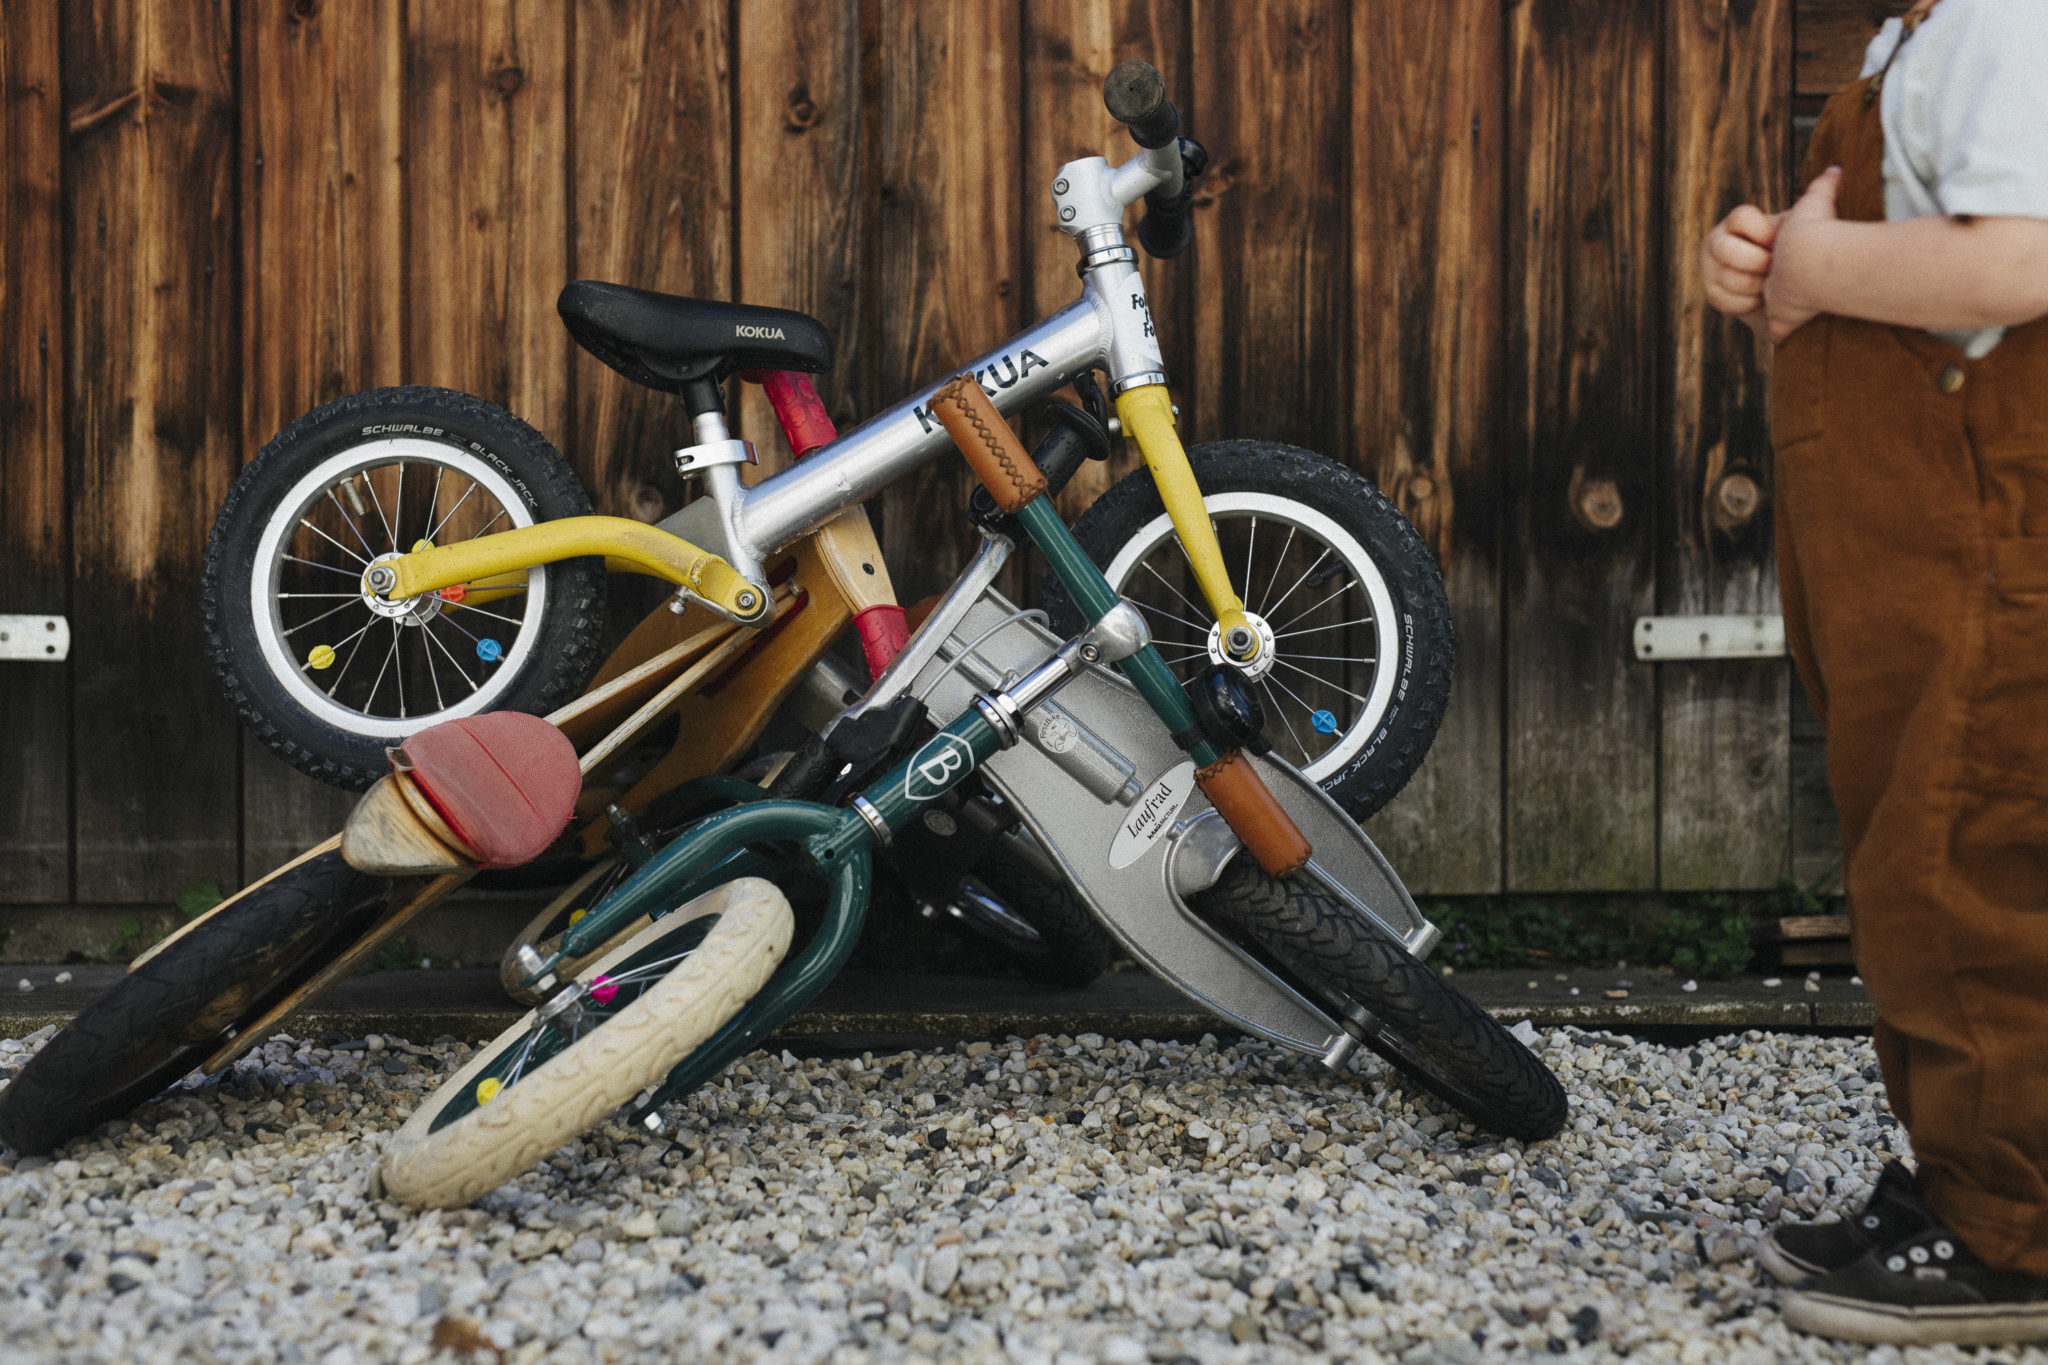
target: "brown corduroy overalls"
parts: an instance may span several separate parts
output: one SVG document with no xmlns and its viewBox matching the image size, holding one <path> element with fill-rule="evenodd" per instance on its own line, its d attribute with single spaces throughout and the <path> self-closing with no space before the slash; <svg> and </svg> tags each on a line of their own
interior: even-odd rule
<svg viewBox="0 0 2048 1365">
<path fill-rule="evenodd" d="M 1771 387 L 1779 566 L 1787 630 L 1798 669 L 1827 731 L 1830 782 L 1840 810 L 1857 962 L 1880 1017 L 1875 1040 L 1892 1107 L 1908 1129 L 1930 1205 L 1987 1262 L 2048 1277 L 2048 318 L 2012 328 L 1982 360 L 1916 329 L 1821 315 L 1793 334 L 1776 352 Z M 1802 181 L 1839 164 L 1838 212 L 1843 219 L 1884 220 L 1881 111 L 1865 80 L 1836 96 L 1822 113 Z"/>
</svg>

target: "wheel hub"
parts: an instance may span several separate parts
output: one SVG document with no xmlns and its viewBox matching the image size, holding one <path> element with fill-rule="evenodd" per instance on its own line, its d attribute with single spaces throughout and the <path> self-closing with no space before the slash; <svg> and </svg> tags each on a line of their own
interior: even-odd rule
<svg viewBox="0 0 2048 1365">
<path fill-rule="evenodd" d="M 398 621 L 403 625 L 421 626 L 442 610 L 444 599 L 439 593 L 425 593 L 418 596 L 393 601 L 379 595 L 369 587 L 369 569 L 403 557 L 404 552 L 392 551 L 375 557 L 366 569 L 361 584 L 362 599 L 369 610 L 380 617 Z"/>
<path fill-rule="evenodd" d="M 1256 636 L 1254 652 L 1247 658 L 1232 657 L 1225 649 L 1221 623 L 1212 623 L 1208 632 L 1206 646 L 1208 657 L 1212 663 L 1227 663 L 1239 669 L 1251 680 L 1255 681 L 1265 676 L 1272 668 L 1277 655 L 1274 632 L 1265 619 L 1247 610 L 1244 617 Z"/>
</svg>

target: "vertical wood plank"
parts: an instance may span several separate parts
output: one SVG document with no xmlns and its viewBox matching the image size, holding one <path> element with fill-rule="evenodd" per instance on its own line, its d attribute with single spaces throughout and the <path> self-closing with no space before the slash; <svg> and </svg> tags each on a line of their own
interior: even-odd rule
<svg viewBox="0 0 2048 1365">
<path fill-rule="evenodd" d="M 1191 12 L 1192 118 L 1215 142 L 1204 195 L 1212 202 L 1194 215 L 1196 280 L 1195 386 L 1181 401 L 1185 423 L 1208 439 L 1243 437 L 1286 441 L 1350 463 L 1359 457 L 1345 438 L 1343 373 L 1346 265 L 1344 234 L 1346 8 L 1308 0 L 1275 0 L 1259 5 L 1197 5 Z"/>
<path fill-rule="evenodd" d="M 861 211 L 863 194 L 860 8 L 850 3 L 780 8 L 741 6 L 738 17 L 738 297 L 746 303 L 797 309 L 818 318 L 833 341 L 833 371 L 814 380 L 836 426 L 845 431 L 864 417 L 856 390 L 861 314 L 860 264 L 867 224 Z M 790 452 L 763 391 L 750 384 L 743 391 L 741 424 L 762 455 L 756 480 L 787 467 Z"/>
<path fill-rule="evenodd" d="M 9 359 L 0 369 L 0 547 L 0 613 L 63 615 L 69 611 L 64 454 L 64 348 L 60 193 L 63 116 L 59 71 L 58 8 L 54 3 L 19 3 L 0 8 L 0 224 L 0 349 Z M 8 776 L 0 784 L 0 902 L 62 902 L 70 895 L 70 750 L 68 716 L 72 669 L 68 664 L 0 663 L 0 749 Z"/>
<path fill-rule="evenodd" d="M 1083 156 L 1104 155 L 1113 165 L 1137 153 L 1137 146 L 1104 106 L 1101 86 L 1109 73 L 1121 60 L 1147 60 L 1159 69 L 1183 117 L 1183 134 L 1201 140 L 1204 132 L 1194 120 L 1188 77 L 1181 58 L 1184 26 L 1181 5 L 1169 0 L 1046 0 L 1025 7 L 1025 161 L 1021 208 L 1028 289 L 1024 302 L 1026 318 L 1044 317 L 1080 297 L 1073 240 L 1055 229 L 1050 187 L 1060 165 Z M 1188 401 L 1194 378 L 1190 348 L 1193 250 L 1167 262 L 1153 259 L 1139 247 L 1139 265 L 1175 396 L 1182 401 L 1184 434 L 1191 443 L 1207 438 L 1193 423 Z M 1118 441 L 1107 461 L 1086 463 L 1072 478 L 1058 501 L 1069 521 L 1124 475 L 1143 466 L 1133 445 Z M 1218 146 L 1235 140 L 1235 131 L 1219 129 Z M 1128 219 L 1135 240 L 1136 214 Z"/>
<path fill-rule="evenodd" d="M 1508 391 L 1515 408 L 1508 422 L 1510 552 L 1506 598 L 1507 890 L 1643 890 L 1655 886 L 1657 700 L 1651 667 L 1632 660 L 1632 620 L 1654 606 L 1656 391 L 1661 300 L 1654 176 L 1659 5 L 1650 0 L 1523 0 L 1510 21 Z"/>
<path fill-rule="evenodd" d="M 1012 116 L 1019 102 L 1018 18 L 1016 8 L 989 0 L 879 0 L 873 33 L 864 42 L 864 80 L 871 82 L 877 171 L 872 227 L 868 240 L 868 297 L 876 300 L 863 374 L 871 411 L 948 375 L 1019 328 L 1022 262 L 1017 194 L 1020 155 Z M 970 555 L 976 539 L 963 511 L 971 484 L 963 462 L 945 459 L 893 484 L 878 500 L 881 539 L 899 596 L 909 603 L 945 587 Z"/>
<path fill-rule="evenodd" d="M 403 28 L 398 0 L 313 7 L 274 4 L 246 7 L 240 36 L 243 228 L 245 300 L 243 461 L 303 411 L 346 394 L 398 382 L 403 372 Z M 339 828 L 355 798 L 300 774 L 244 734 L 243 877 L 258 876 Z"/>
<path fill-rule="evenodd" d="M 238 730 L 199 649 L 198 581 L 205 536 L 240 459 L 234 21 L 227 5 L 157 5 L 138 0 L 98 0 L 63 6 L 64 96 L 69 132 L 66 184 L 72 300 L 67 374 L 73 506 L 77 897 L 112 902 L 162 898 L 202 876 L 232 880 L 238 859 Z"/>
<path fill-rule="evenodd" d="M 1771 458 L 1765 409 L 1766 368 L 1747 329 L 1707 309 L 1699 279 L 1698 245 L 1711 226 L 1738 203 L 1760 201 L 1771 210 L 1785 171 L 1791 88 L 1791 1 L 1684 0 L 1666 7 L 1665 142 L 1670 379 L 1670 467 L 1666 478 L 1658 582 L 1659 610 L 1671 614 L 1775 612 L 1778 606 L 1770 505 Z M 1660 667 L 1660 883 L 1668 890 L 1768 888 L 1790 871 L 1789 673 L 1780 660 L 1665 664 Z"/>
<path fill-rule="evenodd" d="M 406 360 L 409 380 L 460 389 L 506 406 L 559 445 L 567 427 L 570 342 L 554 310 L 555 299 L 568 277 L 566 91 L 569 10 L 544 0 L 477 0 L 463 4 L 415 3 L 407 6 L 406 142 L 408 149 Z"/>
<path fill-rule="evenodd" d="M 1438 4 L 1368 6 L 1354 15 L 1351 141 L 1352 364 L 1357 462 L 1417 526 L 1442 565 L 1453 608 L 1458 657 L 1449 710 L 1429 758 L 1409 787 L 1369 828 L 1414 889 L 1443 895 L 1501 890 L 1501 482 L 1499 396 L 1501 391 L 1502 7 L 1499 0 L 1445 0 Z"/>
<path fill-rule="evenodd" d="M 576 10 L 569 176 L 574 203 L 573 271 L 546 290 L 546 314 L 534 321 L 558 336 L 563 332 L 553 313 L 554 293 L 569 277 L 599 279 L 672 294 L 726 298 L 731 288 L 732 156 L 728 5 L 721 0 L 660 4 L 623 0 L 580 0 Z M 679 490 L 667 463 L 669 451 L 689 442 L 687 421 L 678 399 L 631 383 L 571 342 L 575 400 L 564 446 L 600 513 L 659 519 Z"/>
</svg>

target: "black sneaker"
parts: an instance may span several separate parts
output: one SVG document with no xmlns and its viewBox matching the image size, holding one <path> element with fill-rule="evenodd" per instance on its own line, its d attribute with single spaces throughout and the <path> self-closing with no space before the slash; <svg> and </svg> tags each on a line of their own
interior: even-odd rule
<svg viewBox="0 0 2048 1365">
<path fill-rule="evenodd" d="M 1848 1266 L 1818 1279 L 1810 1287 L 1790 1294 L 1780 1306 L 1784 1321 L 1798 1330 L 1858 1342 L 1906 1345 L 1921 1344 L 1996 1345 L 2048 1341 L 2048 1280 L 2022 1272 L 1989 1268 L 1940 1222 L 1918 1234 L 1868 1252 Z"/>
<path fill-rule="evenodd" d="M 1779 1282 L 1800 1288 L 1817 1278 L 1845 1268 L 1871 1250 L 1903 1240 L 1935 1225 L 1937 1221 L 1920 1196 L 1914 1174 L 1897 1160 L 1887 1162 L 1867 1203 L 1858 1214 L 1835 1221 L 1778 1226 L 1757 1245 L 1756 1259 Z"/>
</svg>

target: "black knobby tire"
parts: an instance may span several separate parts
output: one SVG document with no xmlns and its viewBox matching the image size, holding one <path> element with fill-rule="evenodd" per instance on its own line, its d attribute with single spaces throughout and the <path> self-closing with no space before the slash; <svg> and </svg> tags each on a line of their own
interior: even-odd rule
<svg viewBox="0 0 2048 1365">
<path fill-rule="evenodd" d="M 218 911 L 139 964 L 46 1043 L 0 1094 L 0 1143 L 23 1153 L 41 1153 L 135 1108 L 187 1074 L 219 1047 L 231 1028 L 252 1020 L 330 960 L 335 950 L 353 940 L 381 914 L 387 882 L 350 869 L 338 852 L 327 852 L 288 868 Z"/>
<path fill-rule="evenodd" d="M 1456 655 L 1452 623 L 1440 570 L 1418 533 L 1386 496 L 1361 474 L 1305 450 L 1268 442 L 1230 441 L 1192 447 L 1188 456 L 1218 531 L 1226 567 L 1249 612 L 1264 614 L 1276 660 L 1258 669 L 1252 685 L 1266 711 L 1266 734 L 1281 758 L 1305 772 L 1357 819 L 1366 819 L 1394 797 L 1419 768 L 1443 719 Z M 1183 682 L 1220 655 L 1210 614 L 1193 582 L 1151 476 L 1141 469 L 1110 488 L 1074 523 L 1074 535 L 1116 589 L 1143 610 L 1164 657 Z M 1080 618 L 1057 580 L 1048 576 L 1041 600 L 1058 635 L 1079 630 Z M 1342 566 L 1355 576 L 1330 593 L 1330 577 Z M 1152 552 L 1117 566 L 1147 545 Z"/>
<path fill-rule="evenodd" d="M 1234 858 L 1218 884 L 1192 898 L 1202 914 L 1237 927 L 1322 999 L 1341 1010 L 1347 1000 L 1371 1013 L 1365 1044 L 1406 1075 L 1490 1132 L 1530 1142 L 1554 1136 L 1567 1119 L 1567 1100 L 1561 1084 L 1532 1051 L 1379 926 L 1299 876 L 1280 881 L 1266 875 L 1248 856 Z"/>
<path fill-rule="evenodd" d="M 1029 931 L 1021 935 L 1008 927 L 1004 918 L 982 919 L 962 909 L 960 916 L 976 933 L 1000 946 L 1008 959 L 1029 979 L 1052 985 L 1075 987 L 1088 985 L 1107 969 L 1113 952 L 1112 942 L 1093 914 L 1056 874 L 1049 876 L 1009 842 L 1016 834 L 1003 834 L 990 841 L 967 878 L 963 891 L 987 893 L 1007 916 L 1014 916 Z"/>
<path fill-rule="evenodd" d="M 361 790 L 387 771 L 384 749 L 426 725 L 487 709 L 545 714 L 576 696 L 596 666 L 603 615 L 603 563 L 592 557 L 532 569 L 523 586 L 467 601 L 432 594 L 397 616 L 377 610 L 361 591 L 360 572 L 377 559 L 427 540 L 442 545 L 474 534 L 589 513 L 589 499 L 568 466 L 542 435 L 507 411 L 472 396 L 433 387 L 377 389 L 336 400 L 298 418 L 269 442 L 235 482 L 215 522 L 205 558 L 201 604 L 208 654 L 232 703 L 257 736 L 293 766 L 330 785 Z"/>
</svg>

